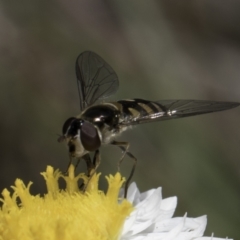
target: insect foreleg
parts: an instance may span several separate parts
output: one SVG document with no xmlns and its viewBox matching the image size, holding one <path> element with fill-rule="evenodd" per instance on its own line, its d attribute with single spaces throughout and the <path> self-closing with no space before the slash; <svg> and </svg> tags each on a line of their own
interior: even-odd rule
<svg viewBox="0 0 240 240">
<path fill-rule="evenodd" d="M 94 168 L 96 172 L 97 167 L 98 168 L 100 164 L 100 154 L 99 150 L 96 150 L 94 155 L 93 162 Z"/>
<path fill-rule="evenodd" d="M 99 150 L 96 150 L 93 158 L 93 163 L 91 163 L 91 168 L 91 170 L 89 167 L 88 172 L 88 180 L 86 184 L 85 184 L 83 188 L 83 192 L 85 192 L 90 181 L 92 177 L 95 173 L 100 164 L 100 154 Z M 91 161 L 90 156 L 91 155 L 87 154 L 90 160 L 90 163 Z"/>
<path fill-rule="evenodd" d="M 94 170 L 94 165 L 91 160 L 90 154 L 88 153 L 83 156 L 81 157 L 85 160 L 87 167 L 87 176 L 89 177 L 92 170 L 93 168 Z"/>
</svg>

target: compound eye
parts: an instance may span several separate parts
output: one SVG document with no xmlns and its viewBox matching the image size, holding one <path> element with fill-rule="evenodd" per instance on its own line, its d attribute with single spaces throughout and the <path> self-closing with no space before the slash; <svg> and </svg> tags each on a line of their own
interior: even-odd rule
<svg viewBox="0 0 240 240">
<path fill-rule="evenodd" d="M 62 128 L 62 133 L 63 135 L 66 134 L 67 131 L 72 122 L 72 121 L 76 119 L 75 117 L 70 117 L 70 118 L 66 120 Z"/>
<path fill-rule="evenodd" d="M 97 130 L 92 124 L 87 122 L 83 122 L 81 128 L 81 132 L 80 136 L 83 147 L 88 151 L 94 151 L 98 149 L 100 147 L 101 143 Z"/>
</svg>

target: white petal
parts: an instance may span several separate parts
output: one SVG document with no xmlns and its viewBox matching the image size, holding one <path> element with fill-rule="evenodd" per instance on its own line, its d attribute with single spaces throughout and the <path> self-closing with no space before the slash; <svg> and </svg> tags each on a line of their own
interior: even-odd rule
<svg viewBox="0 0 240 240">
<path fill-rule="evenodd" d="M 141 202 L 140 202 L 135 206 L 137 211 L 137 219 L 141 219 L 141 221 L 149 219 L 151 219 L 154 221 L 157 216 L 158 216 L 161 204 L 162 198 L 161 192 L 161 188 L 159 188 L 157 189 L 152 191 L 145 195 L 146 196 L 145 200 L 143 197 L 141 200 Z"/>
<path fill-rule="evenodd" d="M 131 183 L 128 189 L 127 196 L 127 200 L 133 204 L 134 205 L 136 205 L 139 201 L 140 203 L 140 193 L 135 182 Z M 119 198 L 123 198 L 124 196 L 124 189 L 122 188 L 119 193 Z"/>
<path fill-rule="evenodd" d="M 131 231 L 126 232 L 125 230 L 125 233 L 121 239 L 125 239 L 126 237 L 133 236 L 141 232 L 141 235 L 143 234 L 142 231 L 148 227 L 152 224 L 152 221 L 146 221 L 142 222 L 135 222 L 134 225 L 133 224 L 130 230 Z M 127 239 L 129 239 L 128 237 Z"/>
<path fill-rule="evenodd" d="M 177 197 L 171 197 L 166 199 L 162 199 L 161 188 L 152 189 L 143 193 L 140 193 L 135 183 L 132 183 L 129 188 L 128 193 L 128 199 L 133 205 L 136 208 L 126 220 L 124 224 L 121 240 L 223 240 L 222 238 L 206 237 L 202 237 L 206 228 L 207 220 L 206 216 L 195 218 L 189 218 L 185 216 L 172 218 L 174 212 L 177 205 Z M 123 197 L 123 190 L 122 195 Z"/>
<path fill-rule="evenodd" d="M 203 234 L 206 227 L 206 225 L 207 221 L 205 216 L 195 219 L 189 218 L 182 218 L 180 223 L 175 227 L 171 230 L 170 230 L 168 235 L 166 239 L 172 239 L 185 240 L 189 240 L 193 239 L 197 237 L 201 237 Z"/>
<path fill-rule="evenodd" d="M 195 229 L 199 229 L 201 226 L 201 232 L 203 233 L 205 229 L 207 222 L 206 216 L 202 216 L 202 217 L 195 218 L 191 218 L 175 217 L 177 218 L 167 219 L 156 223 L 155 226 L 154 232 L 162 232 L 169 231 L 175 227 L 180 224 L 184 221 L 183 231 L 190 231 Z"/>
<path fill-rule="evenodd" d="M 159 214 L 156 219 L 156 222 L 162 221 L 162 220 L 171 218 L 173 215 L 175 211 L 177 204 L 177 197 L 168 197 L 170 198 L 163 199 L 161 203 L 160 210 Z"/>
<path fill-rule="evenodd" d="M 226 238 L 222 238 L 208 237 L 199 237 L 201 238 L 196 238 L 193 240 L 234 240 L 232 239 Z"/>
</svg>

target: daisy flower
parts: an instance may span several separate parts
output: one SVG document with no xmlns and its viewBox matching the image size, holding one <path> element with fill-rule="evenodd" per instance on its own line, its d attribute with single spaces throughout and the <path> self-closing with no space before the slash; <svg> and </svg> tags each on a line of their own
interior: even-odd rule
<svg viewBox="0 0 240 240">
<path fill-rule="evenodd" d="M 130 184 L 127 200 L 123 198 L 123 190 L 121 189 L 124 180 L 119 173 L 106 177 L 108 184 L 108 189 L 106 193 L 98 189 L 98 181 L 101 174 L 94 174 L 87 186 L 85 193 L 79 191 L 79 179 L 81 179 L 86 183 L 88 180 L 84 174 L 75 175 L 73 166 L 70 167 L 68 176 L 64 176 L 58 171 L 48 166 L 45 172 L 41 173 L 46 182 L 47 192 L 44 196 L 37 195 L 35 196 L 30 193 L 31 182 L 26 186 L 19 178 L 15 182 L 12 195 L 6 188 L 2 192 L 2 206 L 0 212 L 0 240 L 43 240 L 99 240 L 119 240 L 162 239 L 167 240 L 174 239 L 179 240 L 198 239 L 196 240 L 218 239 L 211 237 L 202 237 L 207 223 L 206 216 L 195 218 L 190 218 L 186 216 L 180 217 L 173 217 L 174 212 L 177 204 L 177 198 L 173 197 L 165 199 L 162 199 L 161 188 L 153 189 L 144 193 L 140 193 L 135 183 Z M 65 190 L 60 190 L 58 184 L 59 178 L 63 178 L 67 184 Z"/>
</svg>

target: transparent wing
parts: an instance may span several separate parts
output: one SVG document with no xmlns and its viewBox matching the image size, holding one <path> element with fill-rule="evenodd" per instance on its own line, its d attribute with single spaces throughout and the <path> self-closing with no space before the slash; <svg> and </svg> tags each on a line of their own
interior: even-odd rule
<svg viewBox="0 0 240 240">
<path fill-rule="evenodd" d="M 125 109 L 134 109 L 135 111 L 131 110 L 128 115 L 122 123 L 124 125 L 131 125 L 144 123 L 148 122 L 168 120 L 173 119 L 186 117 L 203 114 L 231 109 L 240 105 L 240 103 L 232 102 L 222 102 L 199 100 L 163 100 L 154 102 L 138 99 L 134 99 L 134 103 L 129 101 L 118 101 L 122 102 Z M 132 106 L 127 106 L 129 102 Z"/>
<path fill-rule="evenodd" d="M 95 53 L 90 51 L 85 51 L 79 55 L 76 61 L 76 71 L 78 87 L 80 100 L 80 105 L 81 111 L 88 106 L 93 104 L 99 99 L 103 99 L 108 97 L 117 91 L 119 84 L 118 78 L 114 70 L 99 56 Z"/>
</svg>

